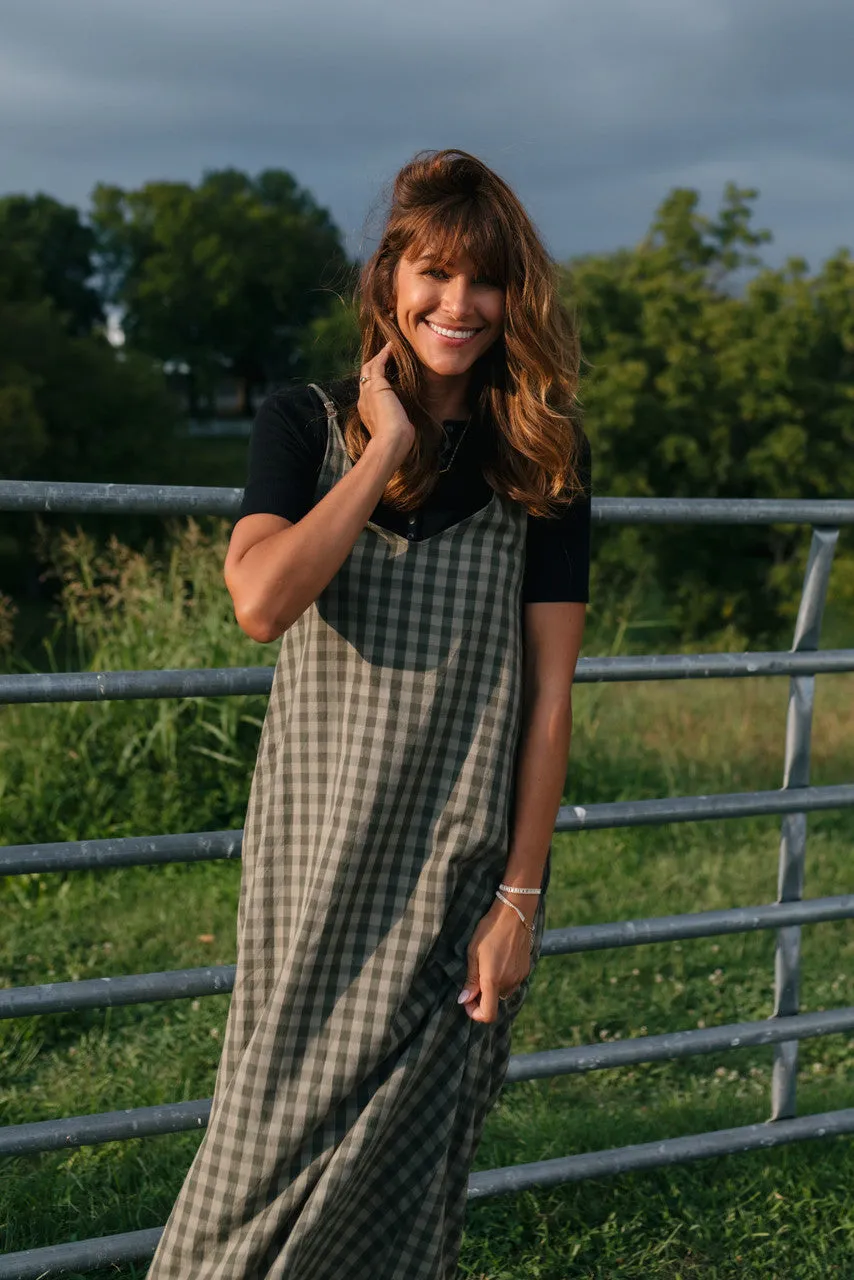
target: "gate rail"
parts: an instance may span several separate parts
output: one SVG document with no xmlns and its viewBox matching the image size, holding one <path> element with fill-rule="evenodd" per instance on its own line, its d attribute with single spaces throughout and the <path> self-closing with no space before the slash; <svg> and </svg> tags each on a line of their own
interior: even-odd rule
<svg viewBox="0 0 854 1280">
<path fill-rule="evenodd" d="M 549 930 L 543 936 L 541 957 L 770 929 L 777 930 L 774 1013 L 769 1019 L 512 1056 L 506 1083 L 768 1044 L 775 1045 L 770 1122 L 471 1173 L 468 1197 L 477 1198 L 812 1139 L 854 1133 L 854 1107 L 796 1119 L 796 1074 L 800 1039 L 854 1031 L 854 1008 L 799 1013 L 800 931 L 803 924 L 854 918 L 854 893 L 803 901 L 807 812 L 854 807 L 854 785 L 809 786 L 811 729 L 816 674 L 854 671 L 854 648 L 818 652 L 821 624 L 839 526 L 854 524 L 854 500 L 593 499 L 593 520 L 606 523 L 797 524 L 811 526 L 812 536 L 792 648 L 789 652 L 581 658 L 576 683 L 776 676 L 790 676 L 783 783 L 780 790 L 560 807 L 554 831 L 575 831 L 776 814 L 783 815 L 776 903 Z M 241 669 L 0 675 L 0 704 L 259 694 L 270 692 L 271 667 Z M 0 481 L 0 511 L 235 516 L 243 492 L 238 489 Z M 236 830 L 0 847 L 0 875 L 238 858 L 243 832 Z M 222 993 L 233 989 L 233 964 L 0 990 L 0 1017 L 9 1018 Z M 0 1130 L 0 1155 L 16 1155 L 201 1128 L 207 1123 L 210 1099 L 11 1126 Z M 0 1280 L 26 1280 L 150 1258 L 163 1228 L 151 1229 L 0 1255 Z"/>
</svg>

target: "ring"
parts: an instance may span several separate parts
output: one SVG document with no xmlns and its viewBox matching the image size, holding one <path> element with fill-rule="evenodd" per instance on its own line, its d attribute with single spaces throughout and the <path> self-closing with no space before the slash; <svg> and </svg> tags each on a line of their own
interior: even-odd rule
<svg viewBox="0 0 854 1280">
<path fill-rule="evenodd" d="M 370 376 L 371 375 L 364 375 L 359 378 L 360 383 L 364 383 L 368 381 Z"/>
</svg>

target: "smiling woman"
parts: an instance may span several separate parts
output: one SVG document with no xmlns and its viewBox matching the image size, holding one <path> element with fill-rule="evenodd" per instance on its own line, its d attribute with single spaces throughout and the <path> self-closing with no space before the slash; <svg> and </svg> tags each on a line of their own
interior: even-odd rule
<svg viewBox="0 0 854 1280">
<path fill-rule="evenodd" d="M 502 335 L 506 299 L 503 287 L 481 276 L 468 254 L 460 254 L 450 269 L 434 265 L 434 255 L 427 253 L 413 259 L 405 255 L 399 261 L 396 279 L 396 321 L 401 334 L 409 343 L 424 370 L 427 398 L 437 412 L 452 417 L 466 410 L 465 393 L 471 367 Z M 456 403 L 448 398 L 456 394 Z"/>
<path fill-rule="evenodd" d="M 150 1280 L 452 1280 L 462 1236 L 468 1174 L 485 1120 L 507 1073 L 511 1031 L 539 957 L 554 824 L 564 782 L 571 729 L 571 691 L 587 600 L 589 502 L 580 477 L 589 464 L 574 404 L 578 348 L 555 296 L 549 260 L 517 198 L 490 169 L 466 153 L 447 151 L 417 157 L 399 173 L 386 231 L 360 282 L 363 358 L 358 375 L 333 386 L 296 388 L 267 399 L 253 428 L 249 480 L 224 569 L 239 625 L 260 642 L 283 637 L 258 751 L 245 825 L 235 984 L 208 1128 L 155 1254 Z"/>
</svg>

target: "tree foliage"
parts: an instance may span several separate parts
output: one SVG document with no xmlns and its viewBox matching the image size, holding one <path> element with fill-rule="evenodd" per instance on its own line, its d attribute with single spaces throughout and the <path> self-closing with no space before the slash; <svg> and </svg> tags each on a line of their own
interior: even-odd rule
<svg viewBox="0 0 854 1280">
<path fill-rule="evenodd" d="M 95 239 L 92 229 L 82 221 L 78 210 L 43 194 L 34 196 L 16 195 L 0 198 L 0 240 L 4 251 L 5 295 L 7 300 L 22 301 L 38 296 L 49 298 L 70 333 L 77 335 L 90 333 L 104 321 L 102 302 L 93 280 Z"/>
<path fill-rule="evenodd" d="M 803 259 L 791 259 L 780 269 L 763 267 L 755 251 L 770 235 L 751 226 L 753 191 L 729 185 L 715 217 L 699 214 L 697 192 L 677 188 L 663 201 L 647 236 L 635 249 L 577 259 L 564 270 L 563 294 L 580 316 L 587 365 L 582 392 L 594 452 L 596 492 L 610 495 L 761 498 L 845 496 L 854 488 L 854 261 L 842 249 L 811 276 Z M 772 636 L 791 611 L 802 563 L 803 532 L 790 528 L 647 527 L 613 531 L 600 538 L 600 580 L 620 592 L 639 580 L 659 583 L 674 624 L 686 639 L 730 627 L 755 639 Z"/>
<path fill-rule="evenodd" d="M 224 369 L 237 376 L 244 388 L 246 412 L 251 412 L 252 388 L 298 373 L 301 334 L 308 324 L 329 308 L 328 288 L 334 288 L 348 271 L 340 233 L 325 210 L 286 171 L 267 169 L 254 179 L 234 169 L 207 172 L 200 183 L 151 182 L 132 192 L 101 183 L 94 190 L 92 220 L 98 236 L 100 260 L 110 300 L 121 307 L 128 345 L 164 360 L 181 362 L 190 368 L 194 414 Z"/>
<path fill-rule="evenodd" d="M 80 336 L 70 332 L 50 298 L 38 295 L 39 280 L 32 277 L 28 295 L 22 290 L 23 275 L 17 270 L 14 292 L 10 299 L 9 274 L 2 269 L 7 253 L 0 251 L 0 473 L 8 477 L 78 481 L 164 481 L 164 469 L 174 455 L 178 410 L 157 367 L 143 355 L 115 351 L 102 335 Z"/>
<path fill-rule="evenodd" d="M 353 303 L 337 297 L 330 310 L 314 319 L 307 327 L 302 341 L 303 367 L 304 376 L 309 380 L 321 383 L 343 377 L 355 370 L 359 365 L 361 344 L 358 317 Z"/>
<path fill-rule="evenodd" d="M 166 482 L 179 479 L 177 429 L 180 409 L 168 391 L 160 368 L 142 354 L 117 352 L 100 332 L 80 333 L 77 321 L 46 292 L 44 275 L 20 245 L 0 240 L 0 474 L 7 478 L 63 481 Z M 28 548 L 31 522 L 20 516 L 0 513 L 0 574 L 6 587 L 35 589 L 35 567 Z M 96 527 L 96 517 L 89 517 L 89 527 Z"/>
</svg>

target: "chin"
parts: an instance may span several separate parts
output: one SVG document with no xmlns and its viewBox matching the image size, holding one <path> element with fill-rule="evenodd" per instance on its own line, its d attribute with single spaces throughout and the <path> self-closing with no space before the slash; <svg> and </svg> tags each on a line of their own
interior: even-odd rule
<svg viewBox="0 0 854 1280">
<path fill-rule="evenodd" d="M 427 359 L 423 353 L 417 353 L 420 362 L 423 366 L 439 376 L 458 376 L 469 371 L 475 362 L 476 358 L 467 356 L 464 358 L 451 356 L 437 359 L 434 355 Z"/>
<path fill-rule="evenodd" d="M 471 367 L 470 363 L 462 364 L 464 363 L 453 364 L 449 363 L 432 363 L 422 362 L 426 368 L 438 376 L 447 377 L 457 377 L 468 372 Z"/>
</svg>

